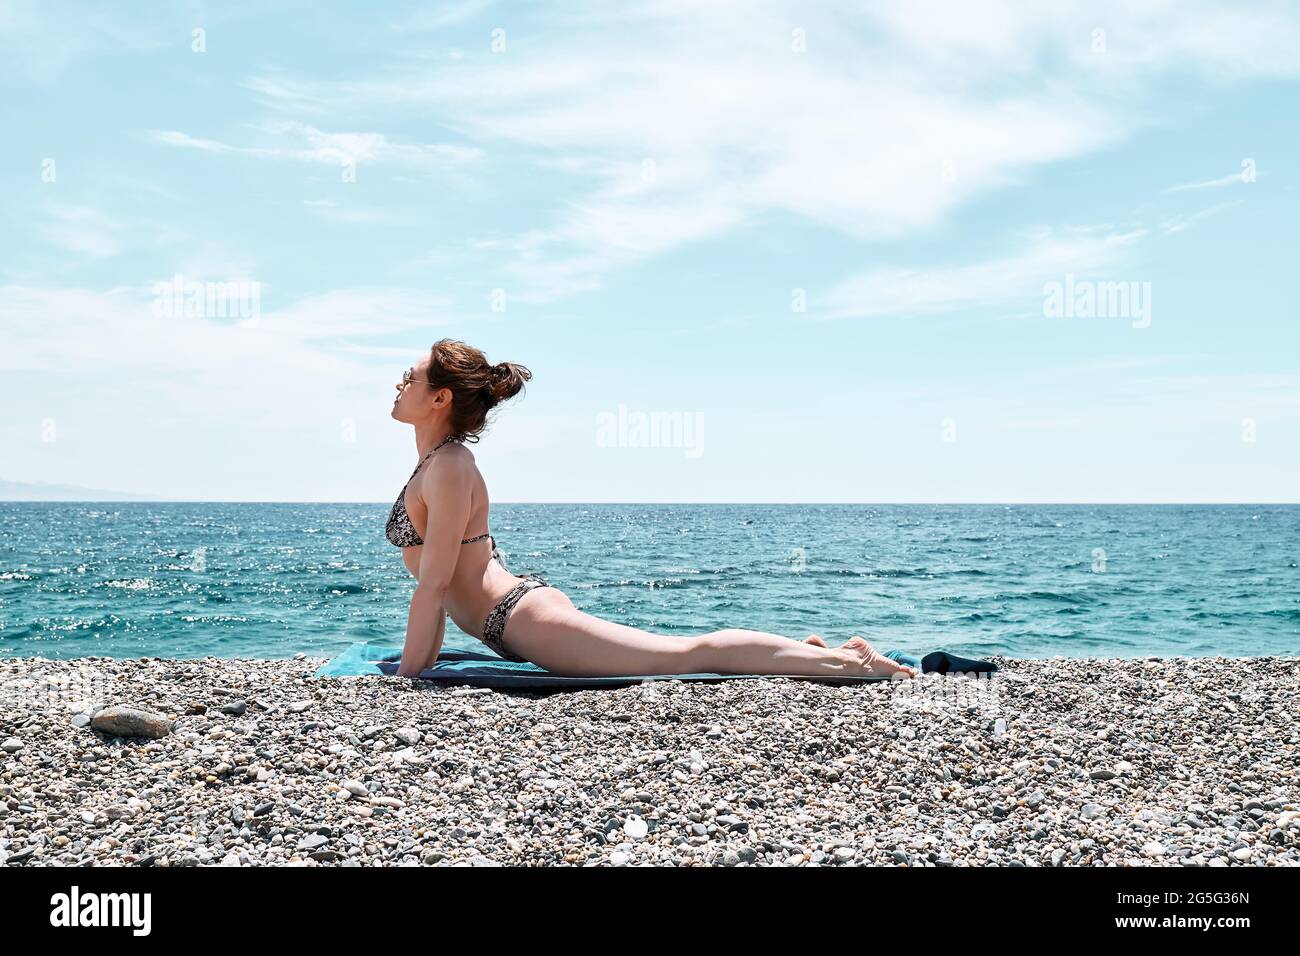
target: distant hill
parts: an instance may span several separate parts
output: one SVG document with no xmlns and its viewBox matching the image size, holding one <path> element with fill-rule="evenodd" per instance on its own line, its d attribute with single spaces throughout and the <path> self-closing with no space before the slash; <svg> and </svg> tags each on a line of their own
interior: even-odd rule
<svg viewBox="0 0 1300 956">
<path fill-rule="evenodd" d="M 171 500 L 163 497 L 89 488 L 72 485 L 53 484 L 42 482 L 30 483 L 7 481 L 0 478 L 0 501 L 160 501 Z"/>
</svg>

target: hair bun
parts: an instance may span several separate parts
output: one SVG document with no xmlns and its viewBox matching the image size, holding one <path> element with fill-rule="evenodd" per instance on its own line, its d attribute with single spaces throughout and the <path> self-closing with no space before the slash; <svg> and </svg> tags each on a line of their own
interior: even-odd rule
<svg viewBox="0 0 1300 956">
<path fill-rule="evenodd" d="M 494 405 L 513 397 L 522 390 L 524 382 L 531 378 L 531 372 L 524 366 L 509 362 L 502 362 L 490 368 L 489 372 L 490 380 L 489 389 L 492 395 Z"/>
</svg>

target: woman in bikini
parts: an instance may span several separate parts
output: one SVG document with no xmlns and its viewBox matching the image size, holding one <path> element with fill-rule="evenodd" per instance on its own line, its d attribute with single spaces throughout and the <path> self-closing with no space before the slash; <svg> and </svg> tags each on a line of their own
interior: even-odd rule
<svg viewBox="0 0 1300 956">
<path fill-rule="evenodd" d="M 446 618 L 508 660 L 529 662 L 562 676 L 599 676 L 730 673 L 836 677 L 914 677 L 917 671 L 886 658 L 857 636 L 832 649 L 815 635 L 803 641 L 752 630 L 724 629 L 697 636 L 660 635 L 603 620 L 578 610 L 565 594 L 534 575 L 516 576 L 507 570 L 488 527 L 489 499 L 485 483 L 466 444 L 477 441 L 490 409 L 519 393 L 532 373 L 517 363 L 489 364 L 482 352 L 461 342 L 442 339 L 404 375 L 391 411 L 393 419 L 413 426 L 420 461 L 392 508 L 386 529 L 389 541 L 402 549 L 403 562 L 418 582 L 411 600 L 399 675 L 414 676 L 434 663 L 444 638 Z"/>
</svg>

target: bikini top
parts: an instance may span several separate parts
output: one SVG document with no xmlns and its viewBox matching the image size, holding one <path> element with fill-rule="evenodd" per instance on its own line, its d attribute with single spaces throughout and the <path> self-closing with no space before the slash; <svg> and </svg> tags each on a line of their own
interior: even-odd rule
<svg viewBox="0 0 1300 956">
<path fill-rule="evenodd" d="M 458 439 L 454 436 L 448 436 L 420 460 L 407 483 L 402 488 L 390 513 L 386 527 L 386 536 L 392 545 L 403 548 L 422 545 L 423 541 L 410 519 L 405 506 L 404 499 L 407 488 L 425 462 L 435 452 L 448 443 Z M 492 537 L 488 532 L 480 535 L 462 540 L 462 544 L 471 543 Z"/>
</svg>

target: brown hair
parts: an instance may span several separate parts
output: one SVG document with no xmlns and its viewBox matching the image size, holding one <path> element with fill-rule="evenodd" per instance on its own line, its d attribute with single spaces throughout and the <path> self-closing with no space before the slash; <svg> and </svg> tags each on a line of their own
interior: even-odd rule
<svg viewBox="0 0 1300 956">
<path fill-rule="evenodd" d="M 518 394 L 532 375 L 525 366 L 509 362 L 490 365 L 483 352 L 460 341 L 443 338 L 432 345 L 429 376 L 434 388 L 449 388 L 453 396 L 451 415 L 452 432 L 467 442 L 475 442 L 487 423 L 488 412 L 500 403 Z"/>
</svg>

